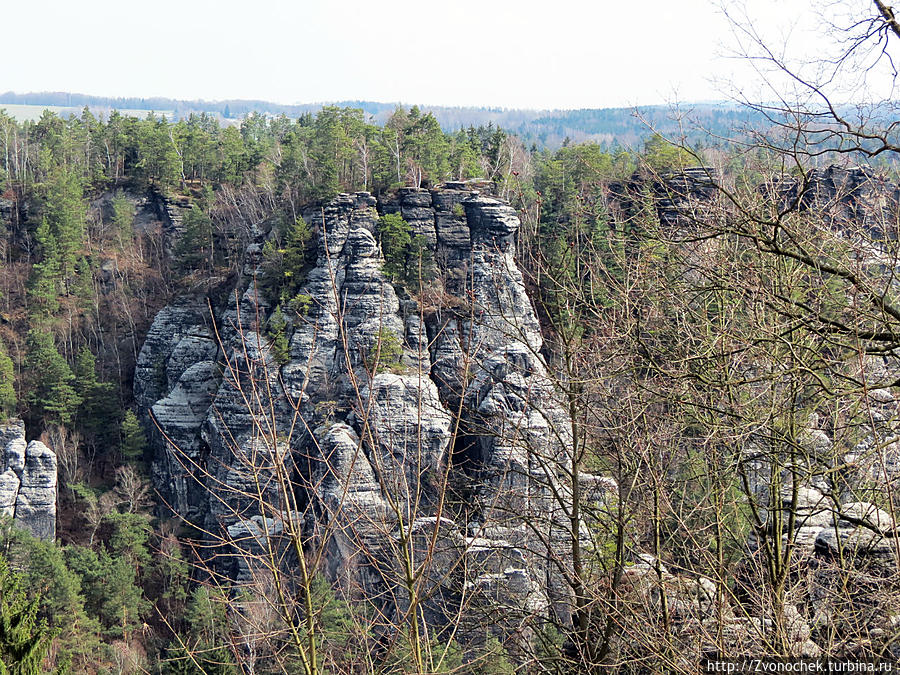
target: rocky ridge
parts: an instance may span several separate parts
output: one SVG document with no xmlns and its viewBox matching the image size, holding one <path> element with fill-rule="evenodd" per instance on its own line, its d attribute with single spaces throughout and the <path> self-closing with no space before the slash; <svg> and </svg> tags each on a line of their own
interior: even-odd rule
<svg viewBox="0 0 900 675">
<path fill-rule="evenodd" d="M 210 310 L 202 299 L 186 297 L 160 311 L 141 353 L 135 379 L 135 397 L 154 422 L 154 482 L 176 513 L 221 537 L 216 566 L 229 577 L 249 583 L 255 578 L 259 554 L 275 551 L 285 566 L 298 564 L 288 544 L 299 536 L 309 549 L 321 551 L 321 571 L 351 597 L 385 598 L 384 617 L 402 616 L 410 601 L 399 564 L 407 551 L 413 561 L 426 560 L 423 614 L 434 627 L 448 624 L 465 602 L 467 611 L 492 607 L 491 631 L 513 633 L 518 616 L 554 614 L 565 623 L 573 607 L 567 584 L 550 560 L 565 557 L 566 514 L 569 423 L 541 354 L 542 335 L 513 254 L 518 218 L 508 205 L 456 183 L 432 190 L 406 188 L 379 201 L 367 193 L 344 194 L 303 216 L 315 233 L 315 261 L 301 286 L 309 307 L 288 322 L 290 353 L 286 363 L 276 362 L 265 330 L 273 307 L 255 287 L 264 237 L 250 244 L 231 302 Z M 794 653 L 816 655 L 818 648 L 811 636 L 828 625 L 828 590 L 835 582 L 829 562 L 850 553 L 862 584 L 875 585 L 892 574 L 897 532 L 891 516 L 822 474 L 799 485 L 795 536 L 799 574 L 811 577 L 810 592 L 787 607 Z M 685 623 L 711 620 L 714 581 L 669 569 L 637 552 L 624 574 L 625 586 L 654 603 L 659 584 L 667 588 L 674 618 Z M 379 214 L 399 212 L 426 244 L 438 273 L 415 298 L 384 276 L 378 229 Z M 682 229 L 700 222 L 717 197 L 711 170 L 702 168 L 680 174 L 656 191 L 660 223 Z M 859 215 L 854 195 L 873 188 L 865 171 L 831 169 L 811 176 L 816 206 L 828 201 L 835 211 L 877 227 L 878 216 Z M 870 447 L 888 446 L 887 463 L 899 457 L 890 441 L 899 411 L 890 390 L 873 390 L 885 431 L 864 440 L 843 460 L 861 474 L 871 473 L 860 460 Z M 727 607 L 721 615 L 723 633 L 750 649 L 766 626 Z M 768 477 L 763 467 L 751 480 L 761 505 L 771 513 L 790 507 L 790 484 L 777 499 L 767 493 Z M 601 510 L 617 489 L 614 480 L 583 474 L 578 485 Z M 804 442 L 827 456 L 834 442 L 826 426 L 811 417 Z M 870 373 L 894 374 L 893 358 L 871 357 Z M 385 340 L 400 346 L 395 362 L 377 363 Z M 610 201 L 628 209 L 629 187 L 621 185 Z M 752 558 L 758 546 L 752 534 L 747 549 Z M 461 484 L 462 499 L 448 497 Z"/>
<path fill-rule="evenodd" d="M 159 312 L 138 359 L 134 390 L 155 440 L 154 483 L 177 514 L 222 537 L 218 567 L 234 579 L 248 581 L 254 577 L 254 557 L 276 540 L 289 561 L 286 531 L 301 527 L 306 547 L 321 547 L 325 575 L 354 595 L 395 598 L 382 611 L 401 614 L 405 604 L 397 541 L 417 559 L 435 547 L 428 573 L 426 616 L 435 626 L 450 621 L 463 597 L 482 596 L 520 612 L 568 611 L 563 580 L 547 567 L 546 544 L 526 530 L 527 518 L 547 532 L 563 513 L 551 497 L 565 469 L 568 423 L 542 359 L 540 327 L 512 252 L 519 221 L 512 207 L 460 184 L 450 184 L 438 190 L 405 189 L 379 203 L 368 193 L 345 194 L 302 215 L 315 233 L 316 260 L 300 290 L 311 299 L 305 312 L 290 318 L 288 362 L 276 363 L 265 330 L 272 307 L 255 286 L 262 240 L 250 245 L 243 275 L 229 302 L 211 312 L 199 298 L 184 298 Z M 426 242 L 437 271 L 417 300 L 385 278 L 378 229 L 379 213 L 398 212 Z M 465 482 L 470 498 L 451 505 L 445 500 L 447 482 Z M 385 342 L 400 346 L 396 362 L 377 363 Z M 599 494 L 611 486 L 585 475 Z"/>
</svg>

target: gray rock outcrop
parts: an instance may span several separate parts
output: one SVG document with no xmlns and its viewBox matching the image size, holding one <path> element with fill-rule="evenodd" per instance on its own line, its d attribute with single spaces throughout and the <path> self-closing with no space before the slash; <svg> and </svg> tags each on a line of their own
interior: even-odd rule
<svg viewBox="0 0 900 675">
<path fill-rule="evenodd" d="M 0 426 L 0 446 L 3 450 L 3 465 L 0 474 L 0 514 L 11 517 L 16 526 L 29 532 L 39 539 L 52 541 L 56 534 L 57 470 L 56 454 L 41 442 L 36 440 L 26 443 L 24 422 L 17 420 L 12 420 Z"/>
<path fill-rule="evenodd" d="M 563 494 L 569 420 L 557 400 L 543 360 L 540 327 L 513 255 L 519 220 L 510 206 L 456 184 L 438 190 L 405 188 L 380 204 L 368 193 L 345 194 L 302 215 L 315 234 L 315 260 L 299 290 L 310 299 L 301 313 L 290 315 L 288 362 L 276 362 L 265 331 L 272 306 L 254 284 L 256 266 L 247 265 L 230 301 L 205 314 L 203 300 L 185 298 L 159 312 L 138 359 L 134 393 L 154 438 L 154 484 L 176 513 L 218 537 L 217 569 L 237 580 L 254 579 L 254 557 L 267 549 L 281 551 L 282 564 L 290 564 L 292 553 L 276 541 L 301 523 L 305 545 L 323 552 L 322 571 L 349 594 L 384 599 L 380 612 L 401 617 L 407 604 L 398 550 L 430 562 L 423 578 L 427 600 L 423 615 L 434 625 L 447 624 L 460 610 L 461 597 L 471 606 L 501 603 L 510 625 L 500 631 L 515 631 L 516 616 L 553 611 L 568 614 L 565 586 L 546 549 L 561 535 L 545 536 L 565 516 L 552 496 Z M 379 213 L 399 212 L 430 250 L 437 272 L 415 299 L 385 276 L 378 229 Z M 447 482 L 464 483 L 470 498 L 448 504 Z M 586 474 L 583 482 L 598 496 L 615 486 Z M 385 344 L 396 345 L 396 354 L 383 358 Z"/>
</svg>

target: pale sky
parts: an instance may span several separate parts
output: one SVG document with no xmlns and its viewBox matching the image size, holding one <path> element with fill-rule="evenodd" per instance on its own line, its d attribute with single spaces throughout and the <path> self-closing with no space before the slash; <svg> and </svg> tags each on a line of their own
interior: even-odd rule
<svg viewBox="0 0 900 675">
<path fill-rule="evenodd" d="M 722 57 L 735 45 L 728 23 L 713 0 L 457 0 L 451 3 L 422 0 L 257 0 L 241 2 L 229 0 L 3 0 L 3 55 L 0 67 L 0 91 L 66 91 L 106 96 L 162 96 L 184 99 L 261 99 L 284 103 L 363 100 L 444 105 L 474 105 L 529 108 L 591 108 L 686 101 L 722 100 L 725 96 L 714 80 L 734 78 L 738 62 Z M 808 0 L 744 0 L 750 14 L 785 27 L 809 4 Z"/>
</svg>

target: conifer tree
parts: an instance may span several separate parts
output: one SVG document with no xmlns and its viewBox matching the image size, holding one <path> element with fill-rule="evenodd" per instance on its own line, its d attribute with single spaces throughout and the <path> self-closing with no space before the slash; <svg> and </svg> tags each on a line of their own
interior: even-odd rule
<svg viewBox="0 0 900 675">
<path fill-rule="evenodd" d="M 83 246 L 85 213 L 82 187 L 77 174 L 60 166 L 52 175 L 45 205 L 45 213 L 58 248 L 60 270 L 64 281 L 74 275 L 77 262 L 77 253 Z"/>
<path fill-rule="evenodd" d="M 76 276 L 72 285 L 72 293 L 78 299 L 79 305 L 82 309 L 87 310 L 90 308 L 94 295 L 94 291 L 91 266 L 86 257 L 79 255 L 76 265 Z"/>
<path fill-rule="evenodd" d="M 16 403 L 16 396 L 14 386 L 14 365 L 6 350 L 2 340 L 0 340 L 0 422 L 4 421 L 15 413 Z"/>
<path fill-rule="evenodd" d="M 43 217 L 35 233 L 35 240 L 41 252 L 41 261 L 33 265 L 32 271 L 28 283 L 28 297 L 30 305 L 30 314 L 33 321 L 42 321 L 50 318 L 59 310 L 59 304 L 58 299 L 60 286 L 61 272 L 59 253 L 56 238 L 47 219 Z"/>
<path fill-rule="evenodd" d="M 132 559 L 104 548 L 97 552 L 85 547 L 74 546 L 66 549 L 67 562 L 70 569 L 80 576 L 86 608 L 91 616 L 99 618 L 108 637 L 128 639 L 131 633 L 140 627 L 148 606 L 137 580 L 137 570 Z"/>
<path fill-rule="evenodd" d="M 19 578 L 11 571 L 5 558 L 0 557 L 0 675 L 40 675 L 42 671 L 41 665 L 48 652 L 53 635 L 44 621 L 37 621 L 38 601 L 28 600 Z"/>
<path fill-rule="evenodd" d="M 411 229 L 398 212 L 382 216 L 378 222 L 378 228 L 381 240 L 382 252 L 385 260 L 384 271 L 386 275 L 395 281 L 402 277 L 406 263 L 409 246 L 411 242 Z"/>
<path fill-rule="evenodd" d="M 193 592 L 185 612 L 186 634 L 175 640 L 170 650 L 165 672 L 169 675 L 185 675 L 198 672 L 198 667 L 210 675 L 234 675 L 239 672 L 230 647 L 228 612 L 228 597 L 221 592 L 206 586 L 199 586 Z"/>
<path fill-rule="evenodd" d="M 282 365 L 286 364 L 289 360 L 290 356 L 290 347 L 286 335 L 287 323 L 279 305 L 276 307 L 268 321 L 268 333 L 271 339 L 271 353 L 276 362 Z"/>
<path fill-rule="evenodd" d="M 176 245 L 173 253 L 177 264 L 183 271 L 187 272 L 201 268 L 208 259 L 211 266 L 212 258 L 212 223 L 208 215 L 194 205 L 186 212 L 183 218 L 184 232 Z"/>
<path fill-rule="evenodd" d="M 120 426 L 120 431 L 122 439 L 121 446 L 121 451 L 124 458 L 129 461 L 138 461 L 142 459 L 147 446 L 147 442 L 142 428 L 134 412 L 130 409 L 126 411 Z"/>
<path fill-rule="evenodd" d="M 42 420 L 44 424 L 51 423 L 70 425 L 77 409 L 82 401 L 73 386 L 74 376 L 68 364 L 58 351 L 50 334 L 40 329 L 33 329 L 28 333 L 25 368 L 30 380 L 27 399 L 32 416 Z"/>
<path fill-rule="evenodd" d="M 93 442 L 113 446 L 115 432 L 118 422 L 118 408 L 112 383 L 100 381 L 96 373 L 96 358 L 87 346 L 83 346 L 77 355 L 74 369 L 75 391 L 82 401 L 77 410 L 77 421 L 79 429 Z"/>
<path fill-rule="evenodd" d="M 273 302 L 284 303 L 292 303 L 303 281 L 303 272 L 306 261 L 306 247 L 311 235 L 309 227 L 302 218 L 297 218 L 293 225 L 286 226 L 280 236 L 281 241 L 273 240 L 267 241 L 263 249 L 263 262 L 261 283 L 263 291 Z"/>
<path fill-rule="evenodd" d="M 120 192 L 114 195 L 111 201 L 111 206 L 113 213 L 112 220 L 116 233 L 121 239 L 124 244 L 130 243 L 134 236 L 134 207 L 130 201 Z"/>
</svg>

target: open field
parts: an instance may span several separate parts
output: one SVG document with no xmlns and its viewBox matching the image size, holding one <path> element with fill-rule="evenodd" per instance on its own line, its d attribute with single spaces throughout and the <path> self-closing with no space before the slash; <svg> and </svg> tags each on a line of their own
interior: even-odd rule
<svg viewBox="0 0 900 675">
<path fill-rule="evenodd" d="M 46 109 L 64 118 L 73 115 L 79 116 L 83 108 L 46 105 L 12 104 L 0 103 L 0 108 L 19 122 L 39 120 Z M 133 117 L 144 118 L 151 112 L 160 115 L 165 115 L 170 118 L 173 114 L 173 110 L 156 111 L 133 109 L 128 110 L 122 109 L 121 114 Z M 90 106 L 91 112 L 96 116 L 102 116 L 107 119 L 111 110 L 109 107 Z"/>
</svg>

